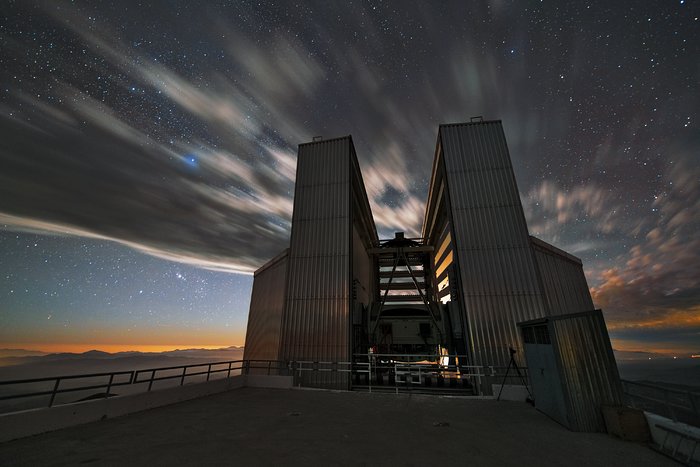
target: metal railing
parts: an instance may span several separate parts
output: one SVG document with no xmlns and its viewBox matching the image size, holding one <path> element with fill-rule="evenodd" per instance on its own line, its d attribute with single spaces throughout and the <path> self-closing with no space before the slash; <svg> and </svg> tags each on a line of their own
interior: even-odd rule
<svg viewBox="0 0 700 467">
<path fill-rule="evenodd" d="M 288 374 L 293 376 L 293 384 L 299 387 L 303 386 L 309 379 L 304 377 L 304 374 L 309 372 L 325 374 L 326 376 L 319 376 L 319 378 L 332 378 L 332 373 L 346 373 L 351 374 L 354 370 L 352 362 L 339 362 L 317 361 L 293 361 L 288 363 Z"/>
<path fill-rule="evenodd" d="M 58 402 L 58 405 L 92 399 L 108 398 L 117 395 L 111 393 L 113 388 L 122 387 L 127 393 L 150 392 L 156 382 L 179 380 L 179 387 L 196 378 L 208 381 L 214 376 L 228 378 L 241 374 L 284 375 L 293 376 L 295 385 L 302 385 L 304 380 L 302 376 L 308 372 L 321 373 L 347 373 L 350 378 L 364 375 L 369 391 L 381 385 L 378 379 L 386 376 L 395 391 L 412 386 L 430 386 L 433 380 L 438 387 L 447 380 L 450 384 L 460 380 L 471 389 L 471 381 L 480 386 L 482 377 L 498 377 L 498 367 L 454 364 L 461 356 L 456 355 L 434 357 L 432 362 L 416 363 L 415 358 L 431 358 L 424 355 L 400 354 L 363 354 L 355 356 L 356 362 L 253 360 L 236 360 L 151 368 L 146 369 L 59 376 L 18 380 L 0 381 L 0 402 L 49 396 L 48 404 L 42 404 L 49 407 L 57 405 L 57 395 L 97 390 L 104 390 L 85 399 Z M 438 358 L 446 358 L 453 363 L 444 365 L 440 364 Z M 41 389 L 36 390 L 36 385 L 43 385 Z M 146 386 L 142 391 L 137 388 Z M 34 385 L 33 389 L 26 388 Z"/>
<path fill-rule="evenodd" d="M 673 421 L 685 423 L 700 427 L 700 392 L 672 388 L 654 384 L 621 380 L 627 403 L 633 407 L 672 419 Z"/>
<path fill-rule="evenodd" d="M 6 400 L 32 397 L 50 395 L 48 407 L 53 406 L 57 394 L 79 391 L 83 391 L 106 388 L 105 397 L 109 397 L 109 391 L 114 387 L 134 384 L 134 371 L 116 371 L 116 372 L 61 376 L 20 380 L 0 381 L 0 387 L 6 387 L 14 385 L 23 385 L 36 383 L 53 382 L 53 389 L 25 393 L 13 394 L 0 397 L 0 400 Z M 85 386 L 72 387 L 68 388 L 59 388 L 62 381 L 75 381 L 81 379 L 92 379 L 102 377 L 109 377 L 108 382 L 103 384 L 93 384 Z M 115 381 L 115 376 L 128 375 L 128 381 Z"/>
<path fill-rule="evenodd" d="M 413 387 L 432 388 L 433 383 L 438 388 L 445 387 L 456 388 L 459 382 L 463 389 L 473 390 L 478 393 L 482 393 L 482 377 L 497 377 L 497 367 L 492 366 L 468 365 L 460 363 L 467 361 L 467 357 L 463 355 L 386 354 L 368 353 L 370 354 L 354 354 L 355 360 L 353 374 L 357 376 L 364 375 L 366 385 L 354 384 L 366 388 L 370 392 L 374 389 L 393 387 L 395 392 Z M 387 384 L 383 383 L 386 375 Z"/>
<path fill-rule="evenodd" d="M 52 383 L 52 389 L 18 393 L 0 396 L 0 401 L 26 398 L 49 395 L 48 407 L 52 407 L 58 394 L 93 390 L 100 389 L 106 389 L 102 397 L 107 398 L 111 396 L 110 392 L 112 388 L 120 386 L 131 386 L 148 383 L 147 391 L 151 391 L 154 382 L 166 380 L 179 379 L 180 385 L 184 385 L 187 378 L 206 375 L 206 381 L 209 381 L 212 375 L 225 372 L 228 379 L 231 373 L 251 367 L 251 361 L 234 360 L 229 361 L 151 368 L 142 370 L 120 371 L 50 377 L 18 380 L 0 381 L 0 388 L 7 388 L 40 383 Z M 91 380 L 100 379 L 107 380 L 96 384 L 92 382 L 65 387 L 60 387 L 63 382 L 70 381 Z M 171 373 L 176 370 L 182 370 L 176 374 Z"/>
<path fill-rule="evenodd" d="M 133 384 L 136 384 L 148 382 L 148 391 L 151 391 L 154 382 L 158 381 L 174 379 L 180 379 L 180 386 L 184 385 L 185 379 L 188 377 L 206 375 L 206 381 L 209 381 L 212 374 L 227 372 L 227 378 L 231 377 L 231 371 L 242 370 L 244 361 L 240 360 L 233 360 L 235 361 L 218 362 L 184 365 L 167 367 L 163 367 L 134 371 L 134 377 Z M 165 372 L 182 369 L 182 374 L 156 376 L 158 372 Z M 201 368 L 207 366 L 207 371 L 197 371 L 188 373 L 188 369 L 195 368 Z M 150 378 L 140 379 L 139 376 L 150 373 Z M 212 370 L 212 367 L 220 366 L 227 365 L 227 367 Z M 235 363 L 241 363 L 240 367 L 231 367 Z"/>
</svg>

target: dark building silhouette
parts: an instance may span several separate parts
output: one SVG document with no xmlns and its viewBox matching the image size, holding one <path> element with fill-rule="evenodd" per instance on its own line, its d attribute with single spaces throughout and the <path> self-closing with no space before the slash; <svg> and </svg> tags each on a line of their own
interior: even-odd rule
<svg viewBox="0 0 700 467">
<path fill-rule="evenodd" d="M 459 365 L 507 367 L 510 357 L 509 347 L 516 350 L 516 357 L 523 364 L 523 337 L 517 323 L 594 310 L 580 259 L 529 235 L 501 121 L 480 121 L 439 126 L 427 204 L 421 238 L 410 239 L 399 233 L 392 239 L 379 241 L 351 136 L 300 144 L 290 247 L 255 272 L 244 358 L 305 362 L 356 362 L 373 354 L 403 355 L 405 359 L 435 358 L 441 355 L 458 355 Z M 352 386 L 350 372 L 310 372 L 303 377 L 306 385 L 347 389 Z M 612 354 L 593 352 L 590 364 L 608 365 Z M 476 392 L 491 393 L 488 377 Z"/>
</svg>

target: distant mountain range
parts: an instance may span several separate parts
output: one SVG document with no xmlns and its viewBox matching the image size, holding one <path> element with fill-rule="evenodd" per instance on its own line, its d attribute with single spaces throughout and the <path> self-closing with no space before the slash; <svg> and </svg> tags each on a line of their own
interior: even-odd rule
<svg viewBox="0 0 700 467">
<path fill-rule="evenodd" d="M 10 380 L 117 371 L 126 371 L 146 369 L 168 366 L 173 366 L 237 360 L 241 360 L 243 356 L 243 347 L 232 346 L 218 349 L 180 349 L 162 352 L 144 352 L 132 351 L 111 353 L 95 350 L 79 353 L 49 353 L 19 349 L 0 349 L 0 380 Z"/>
<path fill-rule="evenodd" d="M 170 351 L 158 352 L 151 352 L 129 351 L 112 353 L 96 350 L 92 350 L 81 353 L 73 353 L 69 352 L 57 353 L 52 353 L 40 351 L 21 349 L 0 349 L 0 366 L 21 364 L 38 360 L 52 360 L 83 359 L 87 358 L 96 359 L 110 359 L 143 355 L 148 356 L 160 355 L 165 356 L 198 357 L 209 356 L 217 354 L 243 350 L 243 347 L 233 346 L 215 349 L 203 349 L 199 348 L 187 349 L 178 349 Z"/>
<path fill-rule="evenodd" d="M 37 351 L 33 350 L 17 349 L 0 349 L 0 358 L 13 357 L 39 356 L 48 355 L 48 352 Z"/>
<path fill-rule="evenodd" d="M 639 361 L 653 359 L 662 359 L 670 360 L 675 359 L 673 355 L 652 352 L 642 351 L 628 351 L 613 349 L 614 354 L 617 362 L 634 361 Z M 678 355 L 676 359 L 686 359 L 690 358 L 690 354 L 682 357 Z"/>
<path fill-rule="evenodd" d="M 243 360 L 243 347 L 232 346 L 218 349 L 181 349 L 163 352 L 142 352 L 134 351 L 111 353 L 95 350 L 79 353 L 50 353 L 21 349 L 0 349 L 0 381 L 11 381 L 42 378 L 52 378 L 60 376 L 89 375 L 117 372 L 127 372 L 168 367 L 180 367 L 184 365 L 205 365 L 192 368 L 188 372 L 207 371 L 207 364 L 214 363 L 212 370 L 226 370 L 229 365 L 225 362 Z M 37 401 L 33 399 L 19 399 L 15 400 L 0 401 L 0 413 L 37 407 Z M 79 400 L 97 396 L 87 393 L 70 393 L 63 398 L 67 400 Z M 130 386 L 122 386 L 113 390 L 109 394 L 124 394 L 138 390 Z M 25 386 L 0 386 L 0 395 L 8 394 Z M 159 388 L 179 383 L 179 380 L 160 381 Z M 83 381 L 107 382 L 104 376 L 97 379 Z M 231 366 L 235 370 L 241 367 L 240 362 Z M 41 386 L 30 386 L 31 390 L 43 389 Z M 173 370 L 164 370 L 166 375 Z M 217 366 L 216 362 L 224 362 Z M 46 402 L 42 400 L 39 404 Z"/>
</svg>

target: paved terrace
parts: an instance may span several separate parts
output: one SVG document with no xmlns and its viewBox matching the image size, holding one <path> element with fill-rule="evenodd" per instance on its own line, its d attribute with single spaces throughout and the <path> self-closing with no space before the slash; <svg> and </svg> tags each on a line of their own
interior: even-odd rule
<svg viewBox="0 0 700 467">
<path fill-rule="evenodd" d="M 130 415 L 101 421 L 0 444 L 0 465 L 127 465 L 131 466 L 174 465 L 344 465 L 363 466 L 410 465 L 513 466 L 557 465 L 604 466 L 673 466 L 677 464 L 645 446 L 618 440 L 604 434 L 572 433 L 525 403 L 400 394 L 376 394 L 306 390 L 243 388 Z"/>
</svg>

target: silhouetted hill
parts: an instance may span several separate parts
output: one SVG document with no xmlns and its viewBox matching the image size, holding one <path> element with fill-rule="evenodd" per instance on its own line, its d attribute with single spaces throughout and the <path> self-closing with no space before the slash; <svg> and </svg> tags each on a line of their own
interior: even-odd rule
<svg viewBox="0 0 700 467">
<path fill-rule="evenodd" d="M 20 349 L 0 349 L 0 359 L 7 357 L 17 357 L 36 356 L 40 356 L 47 355 L 48 352 Z"/>
<path fill-rule="evenodd" d="M 105 372 L 139 370 L 160 367 L 184 365 L 243 359 L 243 348 L 231 347 L 212 350 L 202 349 L 188 349 L 169 351 L 160 353 L 122 352 L 113 354 L 95 350 L 82 353 L 58 353 L 39 356 L 11 357 L 0 358 L 0 381 L 7 380 L 37 378 L 79 374 L 101 373 Z"/>
<path fill-rule="evenodd" d="M 243 356 L 243 348 L 232 347 L 212 350 L 202 349 L 186 349 L 157 353 L 128 352 L 110 353 L 94 350 L 82 353 L 57 353 L 45 355 L 29 355 L 0 358 L 0 381 L 46 378 L 61 376 L 84 375 L 138 370 L 241 360 Z M 48 401 L 48 396 L 41 396 L 37 398 L 15 399 L 0 402 L 0 413 L 44 406 Z M 20 385 L 0 386 L 0 395 L 51 390 L 53 382 L 41 382 Z M 61 403 L 78 401 L 88 397 L 100 397 L 98 393 L 84 391 L 59 395 L 58 399 Z M 143 391 L 144 385 L 114 386 L 109 393 L 122 395 Z M 93 384 L 104 384 L 108 381 L 106 377 L 81 378 L 78 385 Z M 156 389 L 180 384 L 179 378 L 156 383 Z M 169 370 L 159 373 L 159 376 L 169 376 L 174 373 L 181 374 L 181 370 Z M 188 378 L 187 383 L 203 381 L 206 376 L 195 376 Z M 207 371 L 207 366 L 188 370 L 188 373 Z M 129 380 L 127 375 L 115 377 L 116 381 Z M 138 380 L 148 379 L 149 372 Z M 72 384 L 64 381 L 64 385 L 77 384 L 75 379 Z M 217 369 L 228 368 L 222 366 Z"/>
<path fill-rule="evenodd" d="M 647 360 L 650 358 L 663 358 L 665 357 L 661 354 L 651 352 L 641 351 L 628 351 L 613 349 L 614 354 L 615 358 L 618 362 L 626 361 L 638 361 Z"/>
</svg>

